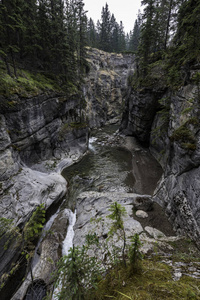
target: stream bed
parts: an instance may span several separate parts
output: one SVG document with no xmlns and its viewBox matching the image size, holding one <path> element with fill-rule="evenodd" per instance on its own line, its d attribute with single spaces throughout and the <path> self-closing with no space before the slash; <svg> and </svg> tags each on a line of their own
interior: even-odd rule
<svg viewBox="0 0 200 300">
<path fill-rule="evenodd" d="M 88 154 L 85 155 L 81 161 L 65 169 L 62 174 L 69 183 L 69 186 L 71 193 L 75 192 L 86 191 L 109 192 L 120 192 L 144 194 L 152 195 L 157 183 L 160 178 L 162 173 L 162 169 L 158 162 L 151 156 L 148 150 L 138 145 L 135 140 L 135 149 L 134 154 L 124 147 L 123 142 L 117 132 L 118 126 L 112 125 L 92 132 L 89 143 L 89 149 Z"/>
</svg>

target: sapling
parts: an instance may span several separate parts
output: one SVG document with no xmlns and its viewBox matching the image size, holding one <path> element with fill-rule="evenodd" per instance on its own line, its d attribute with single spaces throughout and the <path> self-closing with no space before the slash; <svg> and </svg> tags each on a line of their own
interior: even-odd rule
<svg viewBox="0 0 200 300">
<path fill-rule="evenodd" d="M 126 209 L 120 204 L 116 202 L 115 202 L 110 206 L 109 211 L 112 213 L 107 217 L 113 221 L 110 228 L 109 232 L 109 236 L 113 236 L 113 234 L 117 234 L 119 238 L 122 237 L 123 242 L 122 255 L 124 266 L 126 267 L 125 251 L 126 249 L 126 236 L 123 219 L 127 214 Z"/>
</svg>

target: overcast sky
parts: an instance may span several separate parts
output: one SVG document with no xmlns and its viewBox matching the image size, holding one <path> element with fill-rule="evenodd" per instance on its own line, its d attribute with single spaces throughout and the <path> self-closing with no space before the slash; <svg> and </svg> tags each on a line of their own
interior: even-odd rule
<svg viewBox="0 0 200 300">
<path fill-rule="evenodd" d="M 102 7 L 105 7 L 106 2 L 107 2 L 109 9 L 110 12 L 113 13 L 118 23 L 122 20 L 124 27 L 126 33 L 133 29 L 135 20 L 136 20 L 138 12 L 138 8 L 140 10 L 141 0 L 92 0 L 84 0 L 85 5 L 84 7 L 85 11 L 88 11 L 87 16 L 92 18 L 96 25 L 97 20 L 101 20 L 101 15 Z"/>
</svg>

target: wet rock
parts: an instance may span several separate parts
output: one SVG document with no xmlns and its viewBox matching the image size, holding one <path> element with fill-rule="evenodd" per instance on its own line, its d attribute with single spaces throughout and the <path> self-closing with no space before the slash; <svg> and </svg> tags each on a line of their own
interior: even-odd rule
<svg viewBox="0 0 200 300">
<path fill-rule="evenodd" d="M 156 248 L 159 253 L 167 253 L 174 250 L 173 249 L 169 242 L 173 242 L 178 240 L 182 237 L 174 236 L 167 236 L 157 229 L 150 227 L 143 228 L 139 220 L 137 222 L 133 216 L 133 207 L 135 199 L 140 195 L 128 193 L 101 192 L 103 193 L 93 192 L 85 192 L 80 194 L 77 200 L 77 221 L 74 230 L 75 230 L 74 243 L 76 246 L 85 244 L 85 239 L 87 234 L 95 234 L 98 236 L 100 244 L 103 248 L 103 253 L 97 248 L 93 254 L 100 256 L 103 259 L 106 254 L 106 249 L 105 242 L 109 234 L 109 230 L 111 225 L 111 220 L 106 217 L 111 213 L 109 211 L 110 205 L 116 201 L 126 208 L 127 215 L 124 219 L 124 226 L 128 245 L 130 242 L 130 238 L 134 236 L 135 233 L 139 233 L 142 244 L 141 252 L 145 254 L 154 253 Z M 116 235 L 112 235 L 112 240 L 108 240 L 109 247 L 116 246 L 122 249 L 122 240 L 119 240 Z"/>
<path fill-rule="evenodd" d="M 43 240 L 39 243 L 39 249 L 36 249 L 32 267 L 32 272 L 34 280 L 32 283 L 31 274 L 29 273 L 26 279 L 18 290 L 15 294 L 11 299 L 14 300 L 24 299 L 25 295 L 27 295 L 25 299 L 29 299 L 29 294 L 33 293 L 34 289 L 33 288 L 35 285 L 35 296 L 40 288 L 41 289 L 42 284 L 38 284 L 43 283 L 47 290 L 47 292 L 52 289 L 53 279 L 52 275 L 56 268 L 56 264 L 61 256 L 62 254 L 62 243 L 65 237 L 67 231 L 69 215 L 66 210 L 60 212 L 54 220 L 52 226 L 47 229 L 51 231 L 45 236 L 45 231 Z"/>
<path fill-rule="evenodd" d="M 25 223 L 27 219 L 37 206 L 43 203 L 46 210 L 54 203 L 54 204 L 63 198 L 66 193 L 67 189 L 67 184 L 65 179 L 60 175 L 56 173 L 47 174 L 32 170 L 28 168 L 23 167 L 17 176 L 10 179 L 10 185 L 9 193 L 1 196 L 0 208 L 1 216 L 9 219 L 13 219 L 16 225 Z"/>
<path fill-rule="evenodd" d="M 151 145 L 152 152 L 158 160 L 161 157 L 159 153 L 163 153 L 161 160 L 164 170 L 163 176 L 155 192 L 154 200 L 164 207 L 167 215 L 174 227 L 180 234 L 188 234 L 196 243 L 200 248 L 200 209 L 200 200 L 199 196 L 200 192 L 200 145 L 199 122 L 195 122 L 199 117 L 199 111 L 194 107 L 198 107 L 198 87 L 192 84 L 188 84 L 182 88 L 169 98 L 170 107 L 169 108 L 168 123 L 167 123 L 161 127 L 165 126 L 162 134 L 157 138 L 154 137 L 155 145 Z M 183 140 L 179 140 L 180 136 L 175 139 L 170 138 L 174 133 L 178 133 L 182 125 L 186 133 L 190 133 L 194 140 L 188 141 L 186 135 L 182 135 Z M 153 124 L 153 129 L 158 128 L 162 124 L 161 115 L 158 114 Z M 192 104 L 188 103 L 188 99 L 192 99 Z M 182 113 L 186 109 L 187 113 Z M 194 109 L 190 109 L 191 105 Z M 153 133 L 152 135 L 152 142 L 153 140 Z"/>
<path fill-rule="evenodd" d="M 141 210 L 137 210 L 136 212 L 136 216 L 140 218 L 144 218 L 142 219 L 147 218 L 148 218 L 148 215 L 145 211 Z"/>
<path fill-rule="evenodd" d="M 145 196 L 139 195 L 141 196 L 136 197 L 134 201 L 134 207 L 136 210 L 151 211 L 153 208 L 153 201 L 151 197 L 152 196 Z"/>
<path fill-rule="evenodd" d="M 120 131 L 126 135 L 132 135 L 138 138 L 141 142 L 149 144 L 150 136 L 151 126 L 157 111 L 158 105 L 158 100 L 161 94 L 153 94 L 151 90 L 144 90 L 140 92 L 128 90 L 126 97 L 125 110 L 124 111 L 120 128 Z"/>
</svg>

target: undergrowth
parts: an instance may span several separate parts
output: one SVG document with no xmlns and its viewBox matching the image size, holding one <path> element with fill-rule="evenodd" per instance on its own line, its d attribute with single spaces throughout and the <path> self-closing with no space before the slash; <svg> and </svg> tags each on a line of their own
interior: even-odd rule
<svg viewBox="0 0 200 300">
<path fill-rule="evenodd" d="M 178 281 L 173 281 L 171 273 L 171 267 L 163 263 L 152 261 L 153 260 L 143 259 L 140 269 L 130 275 L 127 269 L 122 265 L 120 265 L 108 273 L 105 279 L 102 279 L 98 284 L 97 289 L 88 290 L 87 300 L 95 300 L 112 299 L 123 300 L 127 299 L 134 300 L 136 299 L 141 300 L 170 299 L 200 299 L 199 280 L 190 277 L 184 276 Z"/>
</svg>

